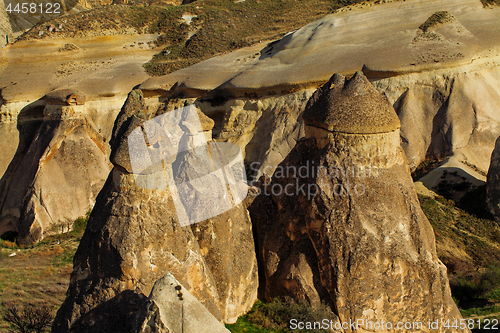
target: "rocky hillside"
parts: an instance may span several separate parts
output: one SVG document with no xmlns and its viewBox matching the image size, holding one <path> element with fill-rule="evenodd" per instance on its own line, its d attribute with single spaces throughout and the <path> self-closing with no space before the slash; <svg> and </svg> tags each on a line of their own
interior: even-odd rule
<svg viewBox="0 0 500 333">
<path fill-rule="evenodd" d="M 207 58 L 214 54 L 254 43 L 258 40 L 277 37 L 288 31 L 340 7 L 341 3 L 318 0 L 301 2 L 297 7 L 292 0 L 278 4 L 274 1 L 260 2 L 229 2 L 209 1 L 193 5 L 162 7 L 107 6 L 40 23 L 20 38 L 15 44 L 2 48 L 0 60 L 0 103 L 2 146 L 4 153 L 0 159 L 0 173 L 4 176 L 0 184 L 5 189 L 0 208 L 0 228 L 2 232 L 17 230 L 18 224 L 24 224 L 29 231 L 32 224 L 42 228 L 41 236 L 50 232 L 54 225 L 67 224 L 73 217 L 83 215 L 93 204 L 94 195 L 87 191 L 76 198 L 68 194 L 75 202 L 74 209 L 61 208 L 63 201 L 55 200 L 50 204 L 61 206 L 53 209 L 67 214 L 48 214 L 43 223 L 37 212 L 28 223 L 24 216 L 31 216 L 28 200 L 20 199 L 40 191 L 34 189 L 38 173 L 31 173 L 33 179 L 24 181 L 22 188 L 16 189 L 15 199 L 6 202 L 5 198 L 11 195 L 11 176 L 22 173 L 18 162 L 32 144 L 32 135 L 42 122 L 44 110 L 47 102 L 43 97 L 52 91 L 66 89 L 82 92 L 87 98 L 84 112 L 107 142 L 109 139 L 114 120 L 130 89 L 144 81 L 148 77 L 141 66 L 161 50 L 161 54 L 166 55 L 171 45 L 184 45 L 184 52 L 192 55 L 188 59 L 168 60 L 170 70 Z M 292 104 L 303 105 L 311 92 L 304 91 L 290 97 Z M 267 100 L 276 110 L 280 110 L 289 102 L 288 98 L 271 98 Z M 270 20 L 274 11 L 276 22 L 268 27 L 255 25 L 255 20 Z M 237 29 L 229 29 L 223 18 L 228 12 L 232 16 L 226 18 L 235 22 Z M 297 133 L 298 126 L 283 119 L 276 120 Z M 291 118 L 296 119 L 302 110 L 300 106 L 290 111 Z M 163 60 L 157 58 L 154 63 L 144 67 L 152 69 L 157 64 L 163 66 Z M 26 122 L 28 137 L 18 130 Z M 33 161 L 32 170 L 44 167 L 37 161 Z M 37 207 L 46 207 L 42 198 L 38 200 Z M 242 136 L 241 140 L 246 141 L 251 136 Z M 214 132 L 220 132 L 220 122 Z M 52 193 L 47 187 L 42 193 Z M 44 138 L 45 142 L 51 142 L 52 138 Z M 9 175 L 3 174 L 10 167 Z M 37 240 L 38 236 L 25 239 Z M 62 138 L 55 138 L 56 142 L 61 142 Z M 82 168 L 83 164 L 79 162 L 77 168 Z M 247 16 L 256 18 L 248 21 Z M 38 193 L 37 198 L 45 196 Z M 76 183 L 70 179 L 67 183 Z M 307 15 L 296 15 L 301 12 Z M 48 148 L 39 147 L 42 151 Z"/>
<path fill-rule="evenodd" d="M 352 318 L 401 320 L 461 317 L 451 298 L 445 268 L 437 256 L 432 230 L 419 205 L 409 172 L 429 158 L 439 158 L 444 162 L 420 181 L 423 188 L 444 189 L 452 181 L 458 185 L 449 194 L 455 199 L 484 182 L 496 138 L 500 135 L 500 66 L 500 8 L 475 0 L 422 0 L 356 5 L 323 17 L 333 9 L 318 6 L 316 22 L 281 10 L 290 1 L 274 2 L 277 20 L 291 20 L 295 29 L 273 42 L 264 39 L 281 35 L 287 24 L 280 21 L 266 31 L 249 29 L 267 17 L 262 9 L 266 1 L 221 2 L 216 0 L 169 8 L 110 6 L 69 17 L 64 28 L 42 33 L 39 25 L 15 44 L 2 49 L 0 85 L 1 89 L 1 135 L 15 144 L 3 144 L 0 210 L 0 232 L 15 231 L 24 242 L 34 242 L 93 207 L 89 223 L 76 255 L 68 295 L 54 323 L 54 332 L 106 332 L 118 329 L 129 331 L 147 318 L 148 327 L 161 327 L 153 285 L 170 272 L 181 289 L 194 296 L 217 321 L 232 322 L 251 308 L 261 286 L 262 297 L 287 296 L 317 305 L 325 301 L 339 322 Z M 234 193 L 234 174 L 249 177 L 248 197 L 242 202 Z M 101 22 L 107 8 L 112 19 L 103 23 L 106 28 L 93 34 L 93 26 L 81 29 L 82 22 Z M 167 75 L 149 78 L 147 72 L 166 73 L 217 54 L 219 55 Z M 289 171 L 313 165 L 316 173 L 296 177 Z M 231 30 L 247 29 L 247 35 L 230 35 Z M 314 3 L 303 1 L 295 7 L 305 10 Z M 173 300 L 183 302 L 184 297 L 172 294 Z M 295 196 L 283 192 L 299 188 Z M 234 147 L 224 152 L 223 143 Z M 183 110 L 196 110 L 183 116 Z"/>
<path fill-rule="evenodd" d="M 260 273 L 266 279 L 262 286 L 267 297 L 284 296 L 306 300 L 316 307 L 323 302 L 329 305 L 340 324 L 354 318 L 379 322 L 418 321 L 425 323 L 436 318 L 442 321 L 460 319 L 460 313 L 452 300 L 444 265 L 437 258 L 432 228 L 420 209 L 399 137 L 399 120 L 389 100 L 373 87 L 362 73 L 358 72 L 348 82 L 343 75 L 336 75 L 311 97 L 304 112 L 305 135 L 277 168 L 274 179 L 260 183 L 255 200 L 248 199 L 252 221 L 243 203 L 236 204 L 220 215 L 189 226 L 182 226 L 179 208 L 175 202 L 181 191 L 180 185 L 163 187 L 158 182 L 170 172 L 174 180 L 201 179 L 200 150 L 206 143 L 215 157 L 215 143 L 195 141 L 197 136 L 210 137 L 203 133 L 190 131 L 192 138 L 186 141 L 189 149 L 164 158 L 163 163 L 142 170 L 135 167 L 138 154 L 162 155 L 169 146 L 161 127 L 171 129 L 170 118 L 157 122 L 154 137 L 148 132 L 149 148 L 140 152 L 131 147 L 133 130 L 150 127 L 152 117 L 171 116 L 177 111 L 164 112 L 173 108 L 189 109 L 172 101 L 163 108 L 152 113 L 147 110 L 142 92 L 133 90 L 117 120 L 111 143 L 114 168 L 98 198 L 75 258 L 68 296 L 58 313 L 53 328 L 53 332 L 110 332 L 109 328 L 132 331 L 142 324 L 141 309 L 149 306 L 145 300 L 154 282 L 169 272 L 218 319 L 231 323 L 248 310 L 257 296 L 257 257 L 264 268 Z M 202 210 L 215 205 L 217 183 L 209 182 L 212 198 L 199 196 L 200 183 L 189 191 L 196 200 L 189 203 Z M 201 132 L 211 131 L 213 124 L 200 112 Z M 182 127 L 193 128 L 190 118 L 185 116 Z M 256 229 L 257 240 L 252 237 L 252 222 Z M 257 241 L 259 256 L 253 250 Z M 296 171 L 307 168 L 307 175 Z M 346 116 L 352 120 L 346 125 Z"/>
<path fill-rule="evenodd" d="M 251 221 L 245 206 L 241 203 L 218 215 L 191 226 L 182 225 L 176 199 L 181 188 L 162 187 L 155 183 L 163 179 L 168 164 L 172 165 L 173 177 L 184 177 L 183 170 L 189 173 L 188 177 L 200 178 L 200 162 L 195 147 L 190 139 L 188 154 L 178 154 L 179 162 L 165 160 L 158 168 L 134 173 L 132 159 L 134 155 L 129 155 L 129 143 L 128 136 L 138 125 L 158 114 L 147 112 L 142 92 L 134 90 L 130 94 L 117 120 L 113 135 L 112 146 L 113 169 L 98 197 L 87 228 L 74 259 L 74 269 L 67 298 L 59 311 L 54 324 L 54 332 L 114 332 L 118 326 L 122 332 L 132 332 L 135 326 L 135 315 L 143 305 L 155 282 L 169 272 L 219 320 L 226 322 L 235 322 L 238 317 L 248 311 L 256 300 L 258 283 L 257 266 Z M 189 202 L 200 211 L 217 204 L 214 193 L 216 187 L 213 182 L 208 182 L 213 199 L 201 197 L 196 193 L 194 202 Z M 201 120 L 203 127 L 198 134 L 212 129 L 213 122 Z M 210 146 L 213 155 L 217 149 L 213 142 Z M 158 113 L 167 113 L 167 107 Z"/>
<path fill-rule="evenodd" d="M 305 26 L 272 43 L 264 43 L 214 58 L 163 77 L 153 78 L 143 83 L 140 88 L 153 96 L 178 96 L 197 97 L 199 107 L 210 116 L 220 118 L 221 139 L 237 142 L 246 153 L 248 162 L 258 161 L 262 166 L 275 165 L 286 156 L 298 134 L 288 121 L 288 128 L 278 131 L 280 138 L 254 136 L 260 129 L 279 126 L 264 102 L 283 95 L 296 101 L 280 112 L 293 113 L 293 119 L 297 119 L 307 100 L 297 97 L 324 82 L 336 71 L 348 74 L 361 69 L 380 91 L 385 92 L 401 119 L 401 134 L 404 148 L 412 170 L 429 157 L 451 157 L 436 173 L 443 172 L 443 168 L 464 170 L 462 177 L 475 186 L 484 182 L 495 138 L 499 135 L 498 101 L 500 24 L 500 7 L 486 8 L 477 0 L 444 2 L 414 1 L 412 6 L 397 2 L 376 6 L 368 10 L 361 9 L 340 12 Z M 440 173 L 424 183 L 431 188 L 439 186 Z M 448 18 L 439 22 L 440 14 Z M 397 16 L 407 18 L 395 22 Z"/>
</svg>

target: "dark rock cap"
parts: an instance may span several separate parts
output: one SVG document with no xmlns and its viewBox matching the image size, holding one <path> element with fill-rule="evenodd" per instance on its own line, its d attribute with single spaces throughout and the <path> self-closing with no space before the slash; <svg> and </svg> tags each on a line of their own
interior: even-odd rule
<svg viewBox="0 0 500 333">
<path fill-rule="evenodd" d="M 315 92 L 307 104 L 303 117 L 306 124 L 325 129 L 333 132 L 337 132 L 355 134 L 372 134 L 389 132 L 400 128 L 400 122 L 394 109 L 387 97 L 378 91 L 368 80 L 362 72 L 358 71 L 352 78 L 348 80 L 341 74 L 336 73 L 331 77 L 329 81 Z"/>
</svg>

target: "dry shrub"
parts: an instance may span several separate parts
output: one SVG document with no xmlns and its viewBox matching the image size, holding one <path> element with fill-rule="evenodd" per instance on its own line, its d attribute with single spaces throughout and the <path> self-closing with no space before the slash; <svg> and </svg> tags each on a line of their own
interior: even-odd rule
<svg viewBox="0 0 500 333">
<path fill-rule="evenodd" d="M 53 312 L 51 307 L 45 303 L 40 303 L 36 304 L 32 303 L 28 303 L 23 305 L 15 304 L 7 305 L 2 318 L 13 328 L 15 332 L 24 333 L 40 333 L 45 332 L 50 328 L 53 318 Z"/>
</svg>

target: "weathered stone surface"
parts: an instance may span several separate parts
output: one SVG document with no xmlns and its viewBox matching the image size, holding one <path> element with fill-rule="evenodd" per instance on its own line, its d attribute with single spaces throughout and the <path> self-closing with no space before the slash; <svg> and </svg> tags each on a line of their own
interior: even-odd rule
<svg viewBox="0 0 500 333">
<path fill-rule="evenodd" d="M 46 234 L 70 230 L 74 220 L 90 211 L 110 169 L 108 159 L 109 149 L 104 139 L 89 119 L 82 115 L 84 106 L 57 106 L 49 104 L 44 107 L 45 118 L 26 121 L 20 126 L 21 140 L 15 156 L 11 162 L 0 183 L 1 192 L 0 205 L 0 234 L 10 231 L 18 231 L 20 242 L 31 243 L 41 240 Z M 72 115 L 69 117 L 61 117 L 61 115 Z"/>
<path fill-rule="evenodd" d="M 451 296 L 445 267 L 437 258 L 433 230 L 421 209 L 400 142 L 399 129 L 373 134 L 354 134 L 328 131 L 323 128 L 306 125 L 306 135 L 278 167 L 271 181 L 262 185 L 260 194 L 249 209 L 257 231 L 258 254 L 264 266 L 265 284 L 265 297 L 270 298 L 287 295 L 299 299 L 304 299 L 315 305 L 322 301 L 329 304 L 342 322 L 361 320 L 376 322 L 422 322 L 424 332 L 429 321 L 442 321 L 462 318 Z M 349 112 L 331 105 L 324 112 Z M 436 332 L 455 331 L 446 329 L 441 325 Z M 380 328 L 373 331 L 386 332 L 388 328 Z M 331 86 L 325 86 L 321 88 L 325 93 Z M 371 330 L 360 326 L 359 331 Z M 370 110 L 364 111 L 369 116 Z"/>
<path fill-rule="evenodd" d="M 125 150 L 119 147 L 126 141 L 114 134 L 112 144 L 113 149 L 122 153 L 112 153 L 115 166 L 97 200 L 84 235 L 74 260 L 74 268 L 67 297 L 55 320 L 53 332 L 112 332 L 114 323 L 120 322 L 130 330 L 133 325 L 132 319 L 126 314 L 136 312 L 145 295 L 149 294 L 155 282 L 168 271 L 219 320 L 226 322 L 235 322 L 238 316 L 249 310 L 257 297 L 257 269 L 251 223 L 245 206 L 241 203 L 221 214 L 199 223 L 181 227 L 170 187 L 158 185 L 164 174 L 164 170 L 151 169 L 137 174 L 130 173 L 117 162 L 125 160 Z M 114 132 L 131 133 L 136 127 L 137 116 L 130 111 L 135 107 L 138 115 L 145 109 L 139 92 L 132 92 L 117 121 Z M 189 164 L 195 157 L 192 151 L 177 156 L 180 162 Z M 124 310 L 119 313 L 110 310 L 117 301 Z M 143 121 L 155 115 L 143 113 Z M 146 189 L 138 184 L 149 185 Z"/>
<path fill-rule="evenodd" d="M 361 68 L 377 89 L 385 92 L 400 118 L 403 145 L 411 170 L 415 169 L 424 159 L 453 155 L 465 173 L 469 173 L 468 165 L 474 165 L 481 173 L 487 171 L 495 140 L 500 134 L 499 102 L 500 94 L 497 88 L 500 81 L 498 61 L 500 40 L 499 7 L 485 9 L 480 2 L 473 0 L 462 1 L 450 0 L 435 2 L 414 0 L 410 3 L 400 1 L 370 7 L 370 4 L 351 7 L 309 24 L 272 43 L 257 45 L 214 58 L 165 76 L 150 78 L 139 87 L 146 91 L 163 91 L 167 93 L 203 94 L 214 89 L 220 93 L 235 97 L 224 105 L 240 103 L 248 96 L 261 101 L 277 94 L 289 97 L 288 92 L 316 88 L 328 80 L 333 73 L 353 74 Z M 273 156 L 265 160 L 247 157 L 249 163 L 256 161 L 271 171 L 286 156 L 287 148 L 283 139 L 272 143 Z M 262 156 L 261 151 L 267 142 L 259 143 L 259 136 L 254 136 L 252 144 L 245 148 L 246 156 Z M 448 18 L 441 24 L 420 28 L 437 13 L 446 10 Z M 243 147 L 252 134 L 241 130 L 242 136 L 230 138 Z M 289 128 L 275 128 L 282 138 L 297 139 Z M 395 24 L 385 24 L 395 16 L 407 18 Z M 472 184 L 483 180 L 474 172 L 470 176 Z M 227 132 L 235 124 L 226 122 Z M 355 127 L 337 119 L 345 127 Z M 203 113 L 211 110 L 201 105 Z M 295 105 L 300 111 L 305 105 Z M 300 112 L 294 119 L 301 119 Z"/>
<path fill-rule="evenodd" d="M 429 157 L 453 155 L 464 156 L 459 159 L 474 165 L 485 173 L 488 169 L 489 161 L 496 137 L 500 134 L 500 110 L 499 106 L 500 94 L 498 87 L 500 80 L 500 70 L 497 66 L 490 68 L 485 68 L 481 65 L 476 67 L 469 66 L 442 71 L 438 71 L 419 74 L 403 75 L 374 82 L 375 86 L 386 93 L 396 110 L 401 121 L 401 133 L 404 149 L 412 169 L 416 168 L 420 162 Z"/>
<path fill-rule="evenodd" d="M 304 112 L 304 120 L 307 124 L 326 129 L 330 131 L 355 134 L 372 134 L 393 131 L 401 127 L 399 120 L 387 98 L 384 96 L 372 86 L 362 72 L 357 72 L 346 84 L 344 75 L 336 74 L 321 88 L 317 90 L 310 100 Z"/>
<path fill-rule="evenodd" d="M 479 0 L 447 0 L 436 2 L 424 0 L 412 0 L 411 3 L 399 1 L 369 7 L 352 8 L 325 17 L 288 34 L 278 41 L 260 44 L 228 54 L 217 57 L 163 77 L 152 78 L 142 84 L 140 89 L 169 89 L 176 82 L 185 89 L 209 91 L 219 87 L 243 94 L 251 90 L 278 90 L 288 87 L 301 88 L 326 81 L 336 72 L 352 74 L 365 66 L 376 76 L 380 78 L 406 73 L 434 70 L 468 63 L 484 51 L 483 56 L 497 56 L 500 39 L 500 23 L 498 19 L 500 8 L 484 8 Z M 420 40 L 416 37 L 423 32 L 419 28 L 433 13 L 447 10 L 463 27 L 455 26 L 449 23 L 436 28 L 432 31 L 440 37 L 433 40 Z M 394 21 L 395 17 L 404 18 Z"/>
<path fill-rule="evenodd" d="M 197 333 L 201 332 L 226 333 L 230 333 L 220 322 L 216 320 L 210 312 L 178 282 L 172 274 L 168 273 L 156 282 L 146 303 L 140 311 L 138 315 L 138 326 L 137 333 L 169 332 L 174 333 Z"/>
<path fill-rule="evenodd" d="M 496 141 L 495 149 L 493 151 L 491 158 L 491 163 L 488 171 L 486 187 L 487 191 L 487 201 L 488 207 L 495 218 L 496 222 L 500 222 L 500 136 Z"/>
<path fill-rule="evenodd" d="M 4 47 L 0 50 L 0 136 L 2 143 L 2 155 L 0 159 L 0 235 L 7 230 L 19 230 L 25 240 L 37 241 L 55 225 L 64 224 L 65 231 L 77 217 L 85 215 L 92 207 L 95 199 L 110 170 L 107 142 L 110 138 L 115 118 L 132 88 L 148 77 L 141 66 L 156 52 L 152 50 L 123 48 L 124 44 L 145 43 L 155 39 L 156 35 L 121 36 L 81 39 L 75 38 L 46 41 L 22 42 Z M 65 43 L 72 43 L 80 47 L 80 51 L 62 53 L 58 51 Z M 36 233 L 36 237 L 27 236 Z"/>
</svg>

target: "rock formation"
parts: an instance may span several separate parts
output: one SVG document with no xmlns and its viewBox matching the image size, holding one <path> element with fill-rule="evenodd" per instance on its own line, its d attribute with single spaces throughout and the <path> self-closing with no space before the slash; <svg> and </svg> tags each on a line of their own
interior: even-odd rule
<svg viewBox="0 0 500 333">
<path fill-rule="evenodd" d="M 50 42 L 22 42 L 2 48 L 0 56 L 0 137 L 2 153 L 0 159 L 0 236 L 9 231 L 18 231 L 24 242 L 36 242 L 48 233 L 66 231 L 77 217 L 83 216 L 91 209 L 110 169 L 108 144 L 115 119 L 132 87 L 147 78 L 141 65 L 155 53 L 151 50 L 139 49 L 134 51 L 123 48 L 123 44 L 146 43 L 155 37 L 143 36 L 115 36 L 103 44 L 91 38 L 86 40 L 78 39 L 57 40 Z M 58 52 L 67 42 L 76 45 L 77 51 Z M 138 55 L 130 57 L 131 53 Z"/>
<path fill-rule="evenodd" d="M 488 208 L 495 218 L 496 222 L 500 222 L 500 136 L 496 141 L 496 145 L 491 157 L 491 163 L 488 171 L 487 178 L 486 188 L 487 192 L 487 200 Z"/>
<path fill-rule="evenodd" d="M 500 38 L 499 7 L 485 9 L 478 0 L 450 0 L 433 2 L 413 0 L 410 6 L 407 2 L 395 2 L 375 6 L 367 10 L 361 6 L 335 13 L 301 28 L 272 43 L 260 44 L 217 57 L 163 77 L 146 79 L 142 66 L 157 51 L 148 49 L 156 35 L 115 36 L 107 38 L 69 38 L 22 42 L 2 48 L 0 59 L 0 130 L 2 154 L 0 158 L 0 175 L 10 166 L 16 152 L 29 143 L 19 143 L 18 120 L 22 122 L 23 115 L 40 114 L 45 102 L 39 99 L 52 90 L 77 88 L 87 96 L 86 112 L 107 142 L 115 118 L 129 91 L 140 82 L 149 108 L 165 108 L 164 101 L 174 96 L 198 99 L 194 103 L 204 113 L 215 120 L 214 135 L 217 140 L 233 142 L 239 145 L 250 168 L 251 176 L 272 175 L 274 169 L 288 154 L 303 133 L 301 117 L 311 93 L 335 72 L 352 73 L 361 68 L 379 90 L 384 91 L 395 108 L 401 121 L 402 144 L 412 170 L 428 157 L 451 155 L 449 164 L 437 170 L 460 169 L 459 176 L 474 186 L 483 183 L 496 136 L 500 135 L 499 100 L 498 84 L 500 77 L 498 64 Z M 396 15 L 407 17 L 396 24 L 385 24 Z M 75 51 L 59 52 L 68 43 L 76 45 Z M 440 185 L 433 182 L 423 182 L 430 189 Z M 442 179 L 438 173 L 430 179 Z M 352 40 L 361 41 L 353 48 Z M 12 219 L 13 224 L 10 229 L 18 227 Z"/>
<path fill-rule="evenodd" d="M 48 102 L 43 109 L 43 114 L 32 113 L 24 116 L 23 120 L 20 127 L 21 137 L 19 147 L 1 182 L 2 195 L 0 199 L 0 234 L 10 231 L 18 231 L 21 243 L 32 243 L 41 240 L 45 233 L 67 231 L 75 219 L 90 211 L 110 169 L 108 160 L 109 150 L 104 138 L 90 119 L 86 115 L 85 104 L 86 96 L 80 92 L 70 91 L 56 91 L 46 96 Z"/>
<path fill-rule="evenodd" d="M 175 199 L 182 191 L 181 186 L 175 191 L 169 186 L 164 186 L 165 172 L 173 172 L 173 180 L 204 170 L 202 164 L 195 154 L 198 148 L 170 156 L 164 140 L 178 140 L 167 135 L 177 131 L 165 132 L 162 128 L 170 119 L 157 123 L 150 122 L 155 113 L 147 111 L 141 90 L 134 90 L 130 94 L 116 122 L 111 142 L 112 153 L 111 158 L 114 167 L 98 197 L 86 230 L 74 259 L 74 266 L 67 298 L 58 313 L 53 328 L 53 332 L 112 332 L 115 325 L 120 324 L 126 332 L 133 327 L 131 314 L 136 313 L 153 287 L 154 282 L 169 272 L 220 321 L 233 322 L 253 305 L 257 295 L 257 268 L 251 224 L 248 213 L 242 202 L 229 210 L 202 222 L 186 226 L 181 226 Z M 185 117 L 180 126 L 191 131 L 187 142 L 195 142 L 211 136 L 212 120 L 198 112 L 203 133 L 196 129 Z M 134 150 L 133 143 L 136 137 L 130 133 L 139 130 L 141 125 L 147 130 L 149 146 L 146 151 Z M 136 158 L 147 151 L 152 156 L 161 156 L 163 163 L 142 168 Z M 199 183 L 194 184 L 187 201 L 198 206 L 198 198 L 209 200 L 198 189 Z M 184 107 L 173 102 L 158 111 L 158 115 L 176 114 L 173 108 Z M 213 155 L 217 153 L 214 145 L 208 142 Z"/>
<path fill-rule="evenodd" d="M 357 72 L 350 80 L 337 73 L 312 96 L 304 112 L 305 136 L 277 168 L 271 181 L 264 183 L 250 210 L 257 233 L 258 255 L 262 263 L 265 280 L 264 292 L 266 297 L 291 296 L 298 300 L 308 300 L 313 306 L 325 301 L 338 316 L 339 323 L 363 321 L 356 331 L 390 331 L 382 322 L 395 326 L 399 322 L 421 322 L 423 326 L 420 331 L 427 331 L 429 322 L 440 321 L 436 332 L 450 332 L 442 325 L 448 320 L 460 319 L 461 315 L 452 299 L 445 267 L 437 258 L 433 230 L 420 207 L 403 150 L 400 144 L 399 121 L 390 102 L 373 87 L 361 72 Z M 369 322 L 378 322 L 379 326 L 371 330 Z M 346 332 L 354 331 L 349 327 Z"/>
<path fill-rule="evenodd" d="M 137 333 L 167 332 L 176 333 L 197 333 L 201 332 L 220 333 L 230 333 L 220 322 L 215 319 L 209 311 L 178 282 L 173 275 L 167 273 L 164 277 L 158 280 L 154 285 L 148 300 L 138 314 L 138 328 Z"/>
<path fill-rule="evenodd" d="M 500 135 L 499 100 L 500 71 L 498 65 L 500 38 L 500 7 L 484 8 L 479 0 L 450 0 L 435 2 L 412 0 L 411 4 L 399 1 L 366 8 L 354 8 L 327 16 L 286 35 L 280 40 L 267 44 L 261 44 L 211 59 L 163 77 L 150 79 L 141 85 L 141 89 L 158 92 L 162 90 L 198 97 L 214 89 L 221 95 L 225 94 L 233 99 L 226 103 L 226 112 L 231 113 L 231 105 L 244 102 L 248 96 L 259 100 L 321 86 L 335 71 L 350 75 L 361 68 L 378 89 L 385 92 L 400 118 L 404 149 L 412 171 L 426 158 L 454 155 L 457 164 L 473 177 L 483 181 L 479 173 L 487 171 L 494 141 Z M 285 151 L 281 145 L 288 140 L 273 141 L 273 151 Z M 259 117 L 256 130 L 246 134 L 246 138 L 254 137 L 254 142 L 258 142 Z M 294 137 L 289 128 L 281 129 L 283 138 Z M 396 23 L 387 25 L 394 17 L 405 17 Z M 258 144 L 245 150 L 251 155 L 255 147 L 265 146 Z M 294 108 L 303 110 L 306 100 L 301 105 L 293 104 Z M 466 165 L 473 165 L 482 172 L 478 173 Z M 279 162 L 277 153 L 271 160 Z"/>
</svg>

